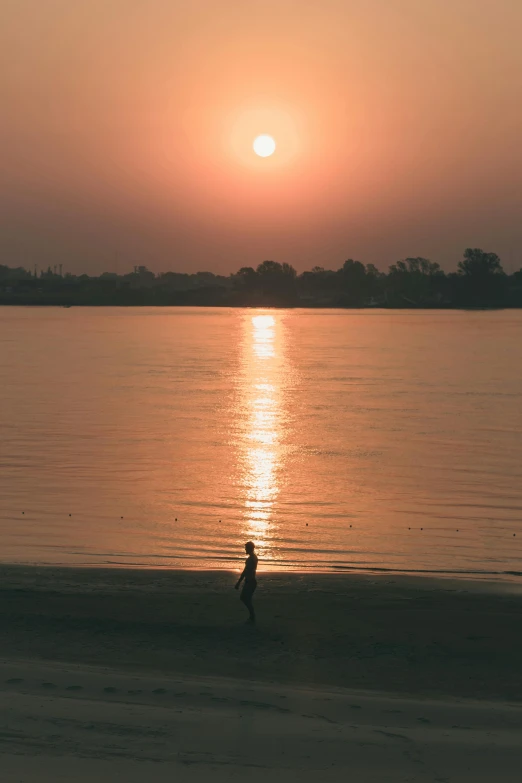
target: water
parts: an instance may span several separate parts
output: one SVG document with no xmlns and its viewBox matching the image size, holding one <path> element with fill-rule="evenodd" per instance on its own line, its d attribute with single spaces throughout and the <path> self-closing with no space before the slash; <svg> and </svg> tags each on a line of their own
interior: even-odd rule
<svg viewBox="0 0 522 783">
<path fill-rule="evenodd" d="M 189 567 L 236 567 L 245 540 L 255 540 L 264 567 L 311 569 L 349 568 L 515 575 L 522 572 L 522 312 L 337 311 L 176 308 L 5 308 L 0 308 L 0 531 L 3 562 Z"/>
</svg>

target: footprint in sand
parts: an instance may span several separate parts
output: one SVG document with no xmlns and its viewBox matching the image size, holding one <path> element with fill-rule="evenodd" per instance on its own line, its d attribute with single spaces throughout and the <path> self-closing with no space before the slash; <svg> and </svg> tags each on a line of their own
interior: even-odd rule
<svg viewBox="0 0 522 783">
<path fill-rule="evenodd" d="M 5 681 L 8 684 L 18 684 L 23 682 L 24 680 L 21 678 L 11 678 Z"/>
<path fill-rule="evenodd" d="M 411 741 L 410 738 L 402 734 L 397 733 L 383 730 L 379 729 L 374 729 L 374 733 L 378 733 L 383 735 L 387 737 L 400 739 L 408 741 Z"/>
<path fill-rule="evenodd" d="M 67 692 L 68 691 L 78 691 L 83 690 L 83 686 L 77 685 L 70 685 L 66 687 Z"/>
</svg>

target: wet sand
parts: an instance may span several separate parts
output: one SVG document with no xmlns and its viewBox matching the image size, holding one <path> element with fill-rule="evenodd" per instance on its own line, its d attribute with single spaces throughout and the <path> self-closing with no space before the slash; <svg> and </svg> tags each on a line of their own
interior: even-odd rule
<svg viewBox="0 0 522 783">
<path fill-rule="evenodd" d="M 522 677 L 520 667 L 522 590 L 516 585 L 443 580 L 396 576 L 261 574 L 256 600 L 259 626 L 244 626 L 246 613 L 233 589 L 236 575 L 225 572 L 170 572 L 99 569 L 0 567 L 0 706 L 2 767 L 9 781 L 94 780 L 143 780 L 151 765 L 153 780 L 234 780 L 248 773 L 249 779 L 287 780 L 298 774 L 300 780 L 341 780 L 354 773 L 362 780 L 517 780 L 522 761 L 518 740 L 522 726 Z"/>
</svg>

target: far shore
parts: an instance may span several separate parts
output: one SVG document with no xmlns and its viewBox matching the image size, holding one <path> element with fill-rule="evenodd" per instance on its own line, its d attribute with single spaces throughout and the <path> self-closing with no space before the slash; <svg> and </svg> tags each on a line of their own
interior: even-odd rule
<svg viewBox="0 0 522 783">
<path fill-rule="evenodd" d="M 384 303 L 377 305 L 342 305 L 331 303 L 310 304 L 305 302 L 291 303 L 261 303 L 257 304 L 243 303 L 208 303 L 204 302 L 188 303 L 167 302 L 163 303 L 132 302 L 124 303 L 116 301 L 99 302 L 95 301 L 85 302 L 35 301 L 29 300 L 7 301 L 0 298 L 0 307 L 20 307 L 36 309 L 41 308 L 62 308 L 66 309 L 77 308 L 95 308 L 99 309 L 110 308 L 130 309 L 135 308 L 155 308 L 162 309 L 169 308 L 240 309 L 269 310 L 284 310 L 289 309 L 354 311 L 362 310 L 375 311 L 383 310 L 387 312 L 402 311 L 453 311 L 470 312 L 514 310 L 522 309 L 522 304 L 481 306 L 469 306 L 449 304 L 424 304 L 420 305 L 404 303 L 397 305 L 388 305 Z"/>
</svg>

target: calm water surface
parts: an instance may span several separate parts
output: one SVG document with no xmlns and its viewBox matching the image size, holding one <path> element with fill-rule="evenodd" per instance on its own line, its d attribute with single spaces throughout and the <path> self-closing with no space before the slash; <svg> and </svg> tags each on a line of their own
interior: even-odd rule
<svg viewBox="0 0 522 783">
<path fill-rule="evenodd" d="M 255 540 L 265 567 L 388 569 L 508 575 L 522 572 L 522 312 L 337 311 L 174 308 L 5 308 L 0 308 L 0 512 L 1 558 L 8 562 L 198 567 L 236 566 L 245 539 Z"/>
</svg>

